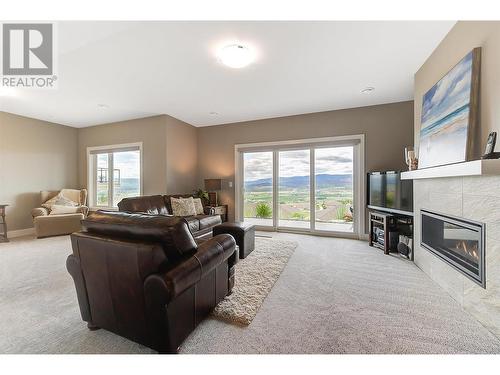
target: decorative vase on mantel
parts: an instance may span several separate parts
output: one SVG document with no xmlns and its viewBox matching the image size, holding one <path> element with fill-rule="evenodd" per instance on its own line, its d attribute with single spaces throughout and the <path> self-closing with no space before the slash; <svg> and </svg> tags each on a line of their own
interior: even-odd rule
<svg viewBox="0 0 500 375">
<path fill-rule="evenodd" d="M 418 169 L 418 158 L 416 158 L 414 148 L 413 146 L 406 146 L 405 149 L 404 153 L 405 157 L 405 163 L 407 164 L 410 171 Z"/>
</svg>

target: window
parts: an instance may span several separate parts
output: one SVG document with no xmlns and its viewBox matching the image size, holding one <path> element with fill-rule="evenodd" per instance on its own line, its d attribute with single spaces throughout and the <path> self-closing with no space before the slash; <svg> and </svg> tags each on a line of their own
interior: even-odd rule
<svg viewBox="0 0 500 375">
<path fill-rule="evenodd" d="M 90 203 L 91 207 L 108 208 L 117 207 L 118 202 L 127 197 L 141 196 L 142 192 L 141 164 L 142 148 L 142 144 L 137 144 L 109 146 L 88 148 L 88 163 L 89 179 L 88 183 Z"/>
<path fill-rule="evenodd" d="M 364 136 L 360 135 L 346 136 L 240 145 L 236 145 L 236 186 L 236 216 L 238 220 L 252 223 L 263 229 L 283 230 L 335 234 L 355 237 L 364 230 L 364 210 L 355 208 L 364 206 L 363 183 L 364 179 L 363 164 Z"/>
</svg>

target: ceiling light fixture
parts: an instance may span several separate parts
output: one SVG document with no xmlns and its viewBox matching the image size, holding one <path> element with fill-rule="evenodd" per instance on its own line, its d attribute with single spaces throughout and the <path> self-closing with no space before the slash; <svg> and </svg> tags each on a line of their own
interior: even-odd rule
<svg viewBox="0 0 500 375">
<path fill-rule="evenodd" d="M 106 104 L 98 104 L 98 107 L 101 109 L 107 109 L 110 107 Z"/>
<path fill-rule="evenodd" d="M 361 93 L 365 94 L 369 94 L 373 92 L 376 89 L 373 87 L 368 87 L 364 88 L 362 91 L 361 89 Z"/>
<path fill-rule="evenodd" d="M 208 115 L 215 116 L 219 114 L 220 113 L 213 111 L 212 111 L 208 113 L 210 114 Z"/>
<path fill-rule="evenodd" d="M 254 61 L 255 57 L 253 52 L 247 47 L 241 44 L 232 44 L 224 46 L 219 52 L 218 55 L 218 59 L 225 65 L 232 68 L 242 68 L 248 65 Z"/>
</svg>

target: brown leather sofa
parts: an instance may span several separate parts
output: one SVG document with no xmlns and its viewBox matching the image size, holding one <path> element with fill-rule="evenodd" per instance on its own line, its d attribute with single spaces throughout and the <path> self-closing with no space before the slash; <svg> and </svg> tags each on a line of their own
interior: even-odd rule
<svg viewBox="0 0 500 375">
<path fill-rule="evenodd" d="M 190 232 L 186 221 L 181 218 L 168 216 L 99 211 L 90 213 L 82 223 L 83 231 L 71 234 L 73 253 L 67 260 L 67 268 L 74 281 L 82 319 L 87 322 L 90 329 L 103 328 L 163 353 L 175 353 L 182 342 L 224 297 L 230 293 L 234 284 L 235 240 L 229 235 L 218 235 L 198 245 Z"/>
<path fill-rule="evenodd" d="M 172 215 L 172 208 L 170 198 L 172 197 L 176 198 L 181 197 L 185 198 L 193 196 L 191 195 L 155 195 L 151 196 L 144 196 L 122 199 L 118 204 L 119 211 L 138 213 L 140 212 L 155 215 Z M 206 203 L 202 201 L 205 213 L 202 215 L 189 216 L 185 218 L 188 223 L 191 232 L 195 238 L 200 238 L 212 236 L 212 229 L 217 225 L 222 223 L 221 215 L 214 215 L 212 208 L 207 206 Z"/>
</svg>

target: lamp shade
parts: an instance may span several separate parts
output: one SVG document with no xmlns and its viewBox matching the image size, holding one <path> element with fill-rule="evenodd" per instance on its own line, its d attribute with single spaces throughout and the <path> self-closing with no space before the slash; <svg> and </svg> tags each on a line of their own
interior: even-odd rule
<svg viewBox="0 0 500 375">
<path fill-rule="evenodd" d="M 222 180 L 220 179 L 205 179 L 204 181 L 205 185 L 205 189 L 208 191 L 218 191 L 222 189 Z"/>
</svg>

